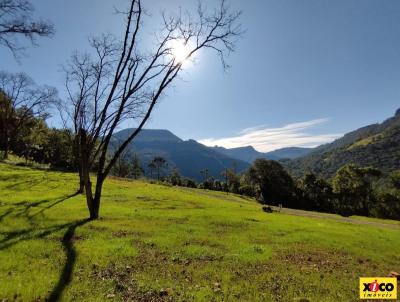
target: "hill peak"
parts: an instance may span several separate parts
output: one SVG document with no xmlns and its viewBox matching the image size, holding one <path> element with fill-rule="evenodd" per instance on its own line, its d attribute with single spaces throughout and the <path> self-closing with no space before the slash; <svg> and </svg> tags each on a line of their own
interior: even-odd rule
<svg viewBox="0 0 400 302">
<path fill-rule="evenodd" d="M 156 141 L 173 142 L 182 142 L 182 139 L 181 139 L 172 133 L 171 131 L 162 129 L 142 129 L 135 139 L 133 140 L 137 142 L 139 142 L 137 141 L 144 142 Z M 128 128 L 118 132 L 113 136 L 120 139 L 124 139 L 128 137 L 135 129 L 136 128 Z"/>
<path fill-rule="evenodd" d="M 236 150 L 249 151 L 258 152 L 253 146 L 249 145 L 247 146 L 232 148 L 230 149 L 232 150 Z"/>
</svg>

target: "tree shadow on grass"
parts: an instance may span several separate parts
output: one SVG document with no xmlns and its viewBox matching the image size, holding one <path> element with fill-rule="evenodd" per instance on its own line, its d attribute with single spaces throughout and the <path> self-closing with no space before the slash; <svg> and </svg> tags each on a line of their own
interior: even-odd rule
<svg viewBox="0 0 400 302">
<path fill-rule="evenodd" d="M 4 212 L 4 213 L 0 215 L 0 222 L 5 218 L 11 214 L 13 213 L 13 209 L 8 209 L 8 210 Z"/>
<path fill-rule="evenodd" d="M 43 238 L 55 232 L 65 229 L 67 229 L 62 239 L 63 248 L 66 255 L 66 261 L 60 275 L 57 283 L 52 290 L 47 301 L 59 301 L 67 285 L 71 282 L 73 271 L 77 256 L 76 250 L 74 246 L 74 239 L 76 228 L 85 224 L 90 221 L 90 218 L 69 223 L 61 224 L 45 228 L 29 228 L 21 230 L 9 232 L 4 232 L 5 236 L 0 242 L 0 251 L 8 248 L 22 241 Z"/>
<path fill-rule="evenodd" d="M 17 190 L 21 188 L 22 186 L 25 190 L 26 188 L 31 189 L 34 187 L 44 183 L 47 179 L 44 175 L 42 178 L 33 178 L 26 180 L 18 182 L 13 183 L 5 186 L 4 188 L 10 190 Z"/>
<path fill-rule="evenodd" d="M 0 240 L 0 251 L 11 247 L 15 245 L 20 242 L 28 240 L 44 238 L 49 235 L 56 232 L 69 227 L 75 223 L 65 223 L 49 227 L 41 228 L 36 227 L 32 227 L 20 230 L 7 232 L 1 232 L 4 238 Z"/>
<path fill-rule="evenodd" d="M 28 220 L 32 222 L 32 219 L 38 215 L 51 208 L 69 199 L 78 195 L 80 193 L 74 193 L 63 197 L 52 200 L 47 199 L 39 201 L 33 202 L 26 202 L 26 201 L 10 204 L 2 203 L 1 206 L 7 206 L 11 208 L 6 211 L 0 215 L 0 224 L 2 220 L 11 215 L 17 217 L 24 217 L 28 219 Z M 32 215 L 28 214 L 31 210 L 39 207 L 42 209 Z"/>
<path fill-rule="evenodd" d="M 76 192 L 76 193 L 71 194 L 58 199 L 54 200 L 54 202 L 50 204 L 45 206 L 39 211 L 33 215 L 29 216 L 32 218 L 38 215 L 43 213 L 45 211 L 67 200 L 80 194 L 78 193 L 80 192 Z"/>
<path fill-rule="evenodd" d="M 52 302 L 59 301 L 66 286 L 71 282 L 72 278 L 73 271 L 76 260 L 77 254 L 75 248 L 73 244 L 75 232 L 76 228 L 85 224 L 91 220 L 86 219 L 77 222 L 69 226 L 63 238 L 62 242 L 67 258 L 63 268 L 62 272 L 56 285 L 51 292 L 47 301 Z"/>
<path fill-rule="evenodd" d="M 13 204 L 9 204 L 10 208 L 0 215 L 0 224 L 3 219 L 9 216 L 24 218 L 30 221 L 31 227 L 14 231 L 4 232 L 0 231 L 0 235 L 5 236 L 0 241 L 0 250 L 6 249 L 18 243 L 18 242 L 26 240 L 43 238 L 53 233 L 72 226 L 77 223 L 67 223 L 41 228 L 37 226 L 34 220 L 36 216 L 53 207 L 79 194 L 77 192 L 54 200 L 47 200 L 49 199 L 33 202 L 20 202 Z M 39 211 L 32 215 L 29 214 L 31 210 L 38 207 L 42 207 Z"/>
<path fill-rule="evenodd" d="M 36 173 L 32 173 L 24 172 L 24 178 L 26 178 L 26 180 L 19 181 L 15 182 L 15 179 L 19 179 L 18 175 L 19 175 L 20 171 L 18 174 L 12 174 L 0 175 L 0 181 L 9 182 L 9 181 L 13 182 L 2 187 L 5 189 L 11 190 L 28 189 L 26 188 L 31 189 L 36 186 L 46 183 L 47 184 L 49 180 L 49 175 L 47 175 L 51 172 L 49 170 L 45 170 L 40 178 Z M 52 175 L 52 177 L 57 177 L 58 175 L 62 175 L 62 173 L 56 174 L 54 173 L 56 172 L 51 171 Z"/>
<path fill-rule="evenodd" d="M 45 227 L 39 227 L 35 218 L 39 215 L 61 203 L 79 194 L 79 192 L 71 194 L 54 199 L 48 199 L 32 202 L 24 201 L 16 203 L 10 203 L 0 202 L 0 207 L 8 207 L 0 216 L 0 225 L 5 218 L 10 216 L 27 219 L 31 226 L 24 229 L 9 231 L 4 232 L 0 231 L 0 251 L 5 250 L 23 241 L 25 241 L 44 238 L 52 234 L 66 229 L 62 239 L 63 248 L 66 255 L 66 261 L 57 282 L 46 301 L 59 301 L 67 285 L 71 282 L 73 271 L 77 256 L 77 253 L 73 244 L 76 228 L 85 224 L 91 220 L 87 219 Z M 28 184 L 35 185 L 39 183 L 34 181 Z M 31 212 L 36 209 L 39 211 Z"/>
</svg>

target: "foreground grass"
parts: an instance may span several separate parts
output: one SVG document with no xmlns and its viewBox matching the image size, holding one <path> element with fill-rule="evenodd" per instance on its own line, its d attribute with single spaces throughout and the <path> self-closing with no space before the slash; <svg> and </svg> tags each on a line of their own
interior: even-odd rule
<svg viewBox="0 0 400 302">
<path fill-rule="evenodd" d="M 358 276 L 386 275 L 392 270 L 400 270 L 400 231 L 392 224 L 388 228 L 348 223 L 332 220 L 288 215 L 280 213 L 265 214 L 254 201 L 232 195 L 156 185 L 138 181 L 109 180 L 105 186 L 100 220 L 91 222 L 85 220 L 88 212 L 82 195 L 74 196 L 77 180 L 73 174 L 44 171 L 4 164 L 0 165 L 0 299 L 31 301 L 105 301 L 302 301 L 355 301 L 358 297 Z"/>
</svg>

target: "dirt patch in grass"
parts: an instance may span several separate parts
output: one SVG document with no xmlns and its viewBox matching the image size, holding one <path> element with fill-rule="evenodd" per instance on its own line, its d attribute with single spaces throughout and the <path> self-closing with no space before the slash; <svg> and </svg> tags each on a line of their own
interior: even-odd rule
<svg viewBox="0 0 400 302">
<path fill-rule="evenodd" d="M 277 251 L 276 256 L 271 260 L 276 264 L 282 264 L 288 267 L 292 270 L 308 273 L 314 272 L 323 274 L 348 275 L 353 275 L 358 276 L 359 273 L 371 270 L 375 271 L 380 268 L 384 270 L 386 269 L 380 264 L 371 260 L 371 259 L 358 256 L 357 258 L 352 254 L 344 251 L 332 249 L 326 250 L 326 249 L 311 247 L 304 245 L 298 245 L 296 244 L 284 250 Z"/>
<path fill-rule="evenodd" d="M 148 291 L 144 291 L 139 288 L 134 278 L 133 274 L 135 270 L 130 266 L 117 266 L 116 264 L 112 264 L 105 269 L 99 269 L 95 266 L 93 266 L 93 274 L 95 278 L 102 281 L 106 281 L 111 280 L 114 286 L 113 292 L 107 293 L 104 300 L 112 298 L 116 296 L 120 296 L 123 301 L 151 302 L 172 301 L 171 297 L 165 297 L 164 292 Z"/>
<path fill-rule="evenodd" d="M 74 235 L 73 237 L 72 235 L 71 242 L 74 242 L 83 240 L 87 239 L 87 236 L 81 235 Z"/>
<path fill-rule="evenodd" d="M 299 266 L 301 270 L 331 271 L 348 267 L 349 263 L 353 261 L 350 255 L 343 252 L 336 251 L 314 250 L 308 251 L 298 250 L 294 249 L 293 251 L 284 253 L 279 256 L 279 260 L 289 264 Z"/>
<path fill-rule="evenodd" d="M 371 260 L 359 257 L 355 258 L 349 253 L 338 250 L 331 250 L 295 244 L 275 252 L 275 256 L 267 261 L 252 263 L 232 263 L 222 256 L 204 255 L 188 257 L 160 250 L 155 245 L 140 241 L 136 244 L 140 253 L 130 262 L 130 266 L 112 265 L 98 272 L 95 277 L 104 280 L 112 280 L 114 287 L 113 293 L 124 301 L 167 301 L 186 300 L 191 301 L 196 292 L 209 290 L 210 301 L 220 301 L 226 292 L 224 286 L 215 288 L 215 282 L 232 285 L 239 284 L 237 288 L 232 288 L 229 297 L 239 300 L 243 297 L 244 301 L 248 300 L 246 289 L 240 289 L 240 285 L 252 280 L 257 280 L 257 289 L 267 301 L 269 301 L 307 301 L 307 297 L 313 297 L 314 293 L 318 292 L 318 296 L 333 295 L 326 283 L 333 282 L 338 276 L 349 277 L 351 281 L 358 277 L 359 272 L 373 264 Z M 159 287 L 140 287 L 135 279 L 143 276 L 153 276 L 154 280 L 173 280 L 166 283 L 171 285 L 172 294 L 168 294 L 160 283 Z M 198 240 L 184 242 L 183 245 L 213 246 L 220 249 L 219 245 L 209 241 L 197 239 Z M 227 279 L 222 280 L 219 272 L 224 270 Z M 298 300 L 292 298 L 298 296 Z M 307 288 L 306 293 L 303 288 Z"/>
</svg>

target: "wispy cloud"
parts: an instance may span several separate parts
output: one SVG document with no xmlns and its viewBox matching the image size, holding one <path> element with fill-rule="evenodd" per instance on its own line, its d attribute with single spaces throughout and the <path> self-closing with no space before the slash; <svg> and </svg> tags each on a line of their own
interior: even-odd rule
<svg viewBox="0 0 400 302">
<path fill-rule="evenodd" d="M 223 138 L 208 138 L 199 140 L 201 143 L 209 146 L 213 146 L 217 145 L 229 148 L 241 147 L 250 145 L 259 151 L 266 152 L 286 147 L 315 147 L 321 144 L 328 143 L 341 136 L 343 134 L 310 134 L 305 131 L 329 121 L 328 117 L 309 121 L 289 124 L 276 128 L 269 128 L 264 125 L 245 129 L 240 132 L 235 136 Z"/>
</svg>

